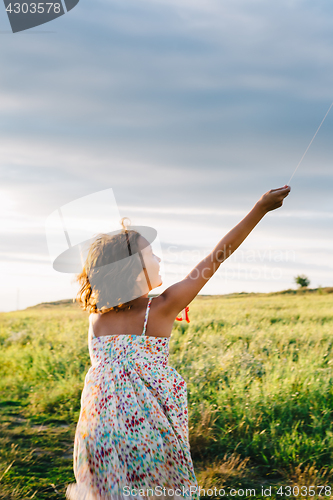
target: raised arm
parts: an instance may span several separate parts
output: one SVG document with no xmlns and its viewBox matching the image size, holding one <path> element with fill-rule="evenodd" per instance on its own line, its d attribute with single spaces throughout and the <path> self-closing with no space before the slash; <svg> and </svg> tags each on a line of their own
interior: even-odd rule
<svg viewBox="0 0 333 500">
<path fill-rule="evenodd" d="M 208 256 L 204 259 L 181 281 L 171 286 L 162 293 L 164 300 L 166 314 L 174 317 L 192 301 L 203 287 L 214 274 L 222 263 L 237 249 L 266 213 L 282 206 L 284 198 L 290 193 L 290 186 L 284 186 L 283 188 L 273 189 L 264 194 L 242 221 L 237 224 L 231 231 L 224 236 Z"/>
</svg>

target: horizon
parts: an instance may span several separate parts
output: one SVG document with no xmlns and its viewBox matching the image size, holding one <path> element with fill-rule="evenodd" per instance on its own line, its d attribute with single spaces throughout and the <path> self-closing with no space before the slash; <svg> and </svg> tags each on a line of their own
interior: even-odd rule
<svg viewBox="0 0 333 500">
<path fill-rule="evenodd" d="M 214 298 L 231 296 L 244 295 L 275 295 L 293 293 L 303 294 L 322 291 L 327 294 L 333 293 L 333 284 L 332 286 L 315 288 L 307 287 L 290 288 L 273 292 L 236 292 L 224 294 L 203 294 L 199 293 L 193 300 L 197 298 L 206 297 L 214 297 Z M 43 302 L 32 305 L 25 308 L 21 309 L 6 311 L 0 311 L 0 314 L 3 313 L 23 311 L 41 306 L 59 306 L 68 304 L 69 305 L 74 305 L 80 308 L 80 304 L 74 300 L 69 298 L 47 302 Z M 149 294 L 149 297 L 157 297 L 161 294 Z"/>
</svg>

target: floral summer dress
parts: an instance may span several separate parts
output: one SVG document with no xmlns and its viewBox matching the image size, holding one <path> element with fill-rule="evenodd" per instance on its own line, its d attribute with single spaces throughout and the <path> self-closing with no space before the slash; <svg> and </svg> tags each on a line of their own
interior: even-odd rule
<svg viewBox="0 0 333 500">
<path fill-rule="evenodd" d="M 185 381 L 176 370 L 168 365 L 169 349 L 169 338 L 145 336 L 148 317 L 152 298 L 148 300 L 142 335 L 120 335 L 95 337 L 90 319 L 88 342 L 92 366 L 87 373 L 81 399 L 81 411 L 75 434 L 74 451 L 74 473 L 77 482 L 68 486 L 66 496 L 70 500 L 120 500 L 150 498 L 176 498 L 199 499 L 198 488 L 191 457 L 188 436 L 187 390 Z"/>
</svg>

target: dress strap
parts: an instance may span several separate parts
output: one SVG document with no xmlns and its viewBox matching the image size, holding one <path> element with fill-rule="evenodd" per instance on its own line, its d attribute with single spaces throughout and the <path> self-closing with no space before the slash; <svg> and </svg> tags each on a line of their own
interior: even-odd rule
<svg viewBox="0 0 333 500">
<path fill-rule="evenodd" d="M 142 336 L 145 336 L 147 324 L 149 312 L 150 310 L 152 299 L 151 297 L 148 302 L 146 311 L 145 316 L 144 325 L 143 329 Z"/>
</svg>

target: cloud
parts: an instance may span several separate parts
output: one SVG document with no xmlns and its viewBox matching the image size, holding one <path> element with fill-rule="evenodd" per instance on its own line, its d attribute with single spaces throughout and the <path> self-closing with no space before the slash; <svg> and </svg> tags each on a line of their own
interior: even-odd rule
<svg viewBox="0 0 333 500">
<path fill-rule="evenodd" d="M 51 23 L 55 32 L 33 37 L 23 33 L 16 36 L 1 34 L 0 64 L 3 68 L 0 85 L 1 136 L 0 149 L 0 169 L 1 189 L 7 196 L 0 226 L 2 260 L 33 259 L 45 254 L 44 221 L 53 210 L 75 198 L 112 186 L 119 206 L 132 218 L 156 226 L 166 242 L 174 239 L 185 245 L 198 245 L 198 235 L 210 242 L 241 219 L 264 192 L 287 182 L 332 101 L 333 71 L 333 7 L 330 1 L 287 0 L 272 4 L 262 0 L 185 0 L 97 1 L 92 3 L 82 1 L 72 12 Z M 330 114 L 292 181 L 292 191 L 283 208 L 262 221 L 246 244 L 269 241 L 299 249 L 299 260 L 305 263 L 310 248 L 314 253 L 320 242 L 327 253 L 332 241 L 332 144 L 333 114 Z M 332 270 L 325 255 L 327 274 Z"/>
</svg>

